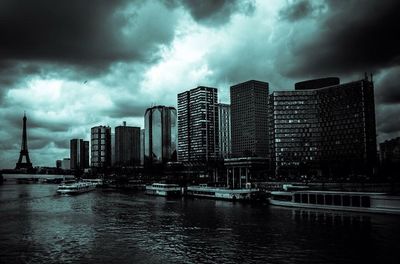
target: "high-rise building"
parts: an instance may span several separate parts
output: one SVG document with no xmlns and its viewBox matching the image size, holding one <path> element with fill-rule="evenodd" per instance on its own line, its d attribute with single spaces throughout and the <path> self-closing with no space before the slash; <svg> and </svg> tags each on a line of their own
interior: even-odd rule
<svg viewBox="0 0 400 264">
<path fill-rule="evenodd" d="M 399 173 L 400 169 L 400 137 L 399 137 L 388 140 L 387 140 L 379 144 L 380 148 L 381 175 L 386 178 L 390 178 L 399 179 L 400 177 Z"/>
<path fill-rule="evenodd" d="M 140 164 L 143 165 L 144 165 L 145 159 L 145 129 L 141 129 L 140 134 L 140 160 L 141 160 Z"/>
<path fill-rule="evenodd" d="M 70 142 L 70 163 L 71 161 L 70 168 L 73 170 L 77 170 L 82 169 L 89 168 L 89 141 L 85 141 L 82 139 L 71 139 Z"/>
<path fill-rule="evenodd" d="M 62 167 L 62 160 L 56 160 L 56 167 L 57 169 L 61 169 Z"/>
<path fill-rule="evenodd" d="M 219 127 L 218 108 L 217 104 L 218 100 L 218 90 L 215 88 L 201 86 L 178 94 L 178 161 L 206 161 L 218 159 L 219 154 L 218 125 Z"/>
<path fill-rule="evenodd" d="M 230 157 L 231 153 L 231 108 L 229 104 L 218 103 L 219 129 L 219 149 L 221 158 L 226 158 Z"/>
<path fill-rule="evenodd" d="M 269 84 L 266 82 L 251 80 L 246 82 L 234 85 L 230 87 L 231 110 L 231 114 L 232 152 L 232 157 L 268 157 L 269 148 L 268 139 L 268 96 Z"/>
<path fill-rule="evenodd" d="M 138 127 L 127 126 L 125 121 L 122 126 L 117 126 L 115 129 L 115 165 L 120 167 L 124 166 L 125 167 L 131 167 L 135 166 L 140 165 L 140 128 Z"/>
<path fill-rule="evenodd" d="M 70 158 L 64 158 L 61 163 L 61 169 L 65 170 L 69 170 L 71 169 L 70 166 Z"/>
<path fill-rule="evenodd" d="M 115 133 L 112 133 L 111 131 L 111 166 L 114 166 L 116 162 L 115 149 L 115 142 L 116 144 L 115 137 Z"/>
<path fill-rule="evenodd" d="M 270 132 L 272 156 L 276 174 L 312 174 L 313 169 L 315 175 L 329 175 L 370 174 L 376 162 L 376 136 L 374 102 L 373 82 L 365 79 L 340 85 L 339 78 L 331 77 L 297 83 L 294 91 L 281 91 L 273 92 L 270 97 L 270 113 L 271 127 Z"/>
<path fill-rule="evenodd" d="M 91 167 L 105 168 L 111 166 L 111 128 L 108 126 L 97 126 L 91 128 Z"/>
<path fill-rule="evenodd" d="M 145 129 L 144 142 L 145 148 L 144 153 L 146 166 L 148 165 L 165 163 L 169 161 L 177 161 L 177 116 L 175 107 L 155 106 L 154 107 L 148 108 L 145 113 Z"/>
<path fill-rule="evenodd" d="M 399 137 L 388 140 L 385 140 L 385 141 L 379 144 L 380 148 L 380 158 L 382 163 L 388 163 L 386 162 L 393 163 L 400 163 L 400 137 Z"/>
</svg>

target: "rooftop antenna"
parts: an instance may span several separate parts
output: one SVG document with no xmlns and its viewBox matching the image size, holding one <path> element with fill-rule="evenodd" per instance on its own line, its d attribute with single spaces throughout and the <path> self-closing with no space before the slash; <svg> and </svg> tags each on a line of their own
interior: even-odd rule
<svg viewBox="0 0 400 264">
<path fill-rule="evenodd" d="M 368 81 L 368 77 L 367 72 L 364 72 L 364 79 Z"/>
<path fill-rule="evenodd" d="M 373 82 L 373 73 L 371 71 L 370 76 L 370 81 Z"/>
</svg>

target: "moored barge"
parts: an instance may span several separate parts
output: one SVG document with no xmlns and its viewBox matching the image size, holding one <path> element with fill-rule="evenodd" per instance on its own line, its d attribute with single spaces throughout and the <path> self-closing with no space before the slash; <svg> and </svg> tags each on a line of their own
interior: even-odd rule
<svg viewBox="0 0 400 264">
<path fill-rule="evenodd" d="M 336 210 L 360 212 L 381 213 L 400 214 L 400 196 L 394 196 L 383 193 L 361 192 L 324 191 L 318 191 L 305 190 L 301 191 L 275 191 L 271 192 L 271 197 L 268 199 L 271 205 L 317 209 L 323 209 Z"/>
</svg>

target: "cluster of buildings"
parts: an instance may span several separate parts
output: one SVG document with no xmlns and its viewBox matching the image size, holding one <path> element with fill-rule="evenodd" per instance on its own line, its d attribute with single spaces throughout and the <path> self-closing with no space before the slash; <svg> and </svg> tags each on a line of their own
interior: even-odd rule
<svg viewBox="0 0 400 264">
<path fill-rule="evenodd" d="M 70 143 L 70 159 L 65 161 L 65 167 L 69 161 L 70 169 L 103 168 L 157 168 L 194 172 L 215 180 L 230 178 L 232 182 L 241 183 L 241 179 L 250 178 L 259 180 L 272 178 L 281 179 L 324 178 L 345 177 L 353 175 L 373 176 L 378 162 L 374 102 L 374 88 L 372 79 L 367 76 L 362 80 L 341 84 L 339 78 L 332 77 L 300 82 L 295 84 L 294 90 L 269 92 L 269 83 L 253 80 L 230 86 L 230 104 L 218 103 L 218 88 L 200 86 L 177 95 L 177 109 L 171 106 L 155 106 L 147 109 L 144 114 L 144 128 L 123 125 L 115 127 L 114 131 L 108 126 L 98 126 L 91 128 L 90 143 L 81 139 L 72 139 Z M 381 149 L 390 144 L 385 142 Z"/>
<path fill-rule="evenodd" d="M 84 170 L 90 168 L 102 169 L 107 168 L 139 168 L 145 165 L 149 167 L 164 164 L 169 161 L 177 161 L 177 113 L 175 107 L 157 106 L 146 109 L 145 116 L 145 130 L 139 127 L 127 126 L 125 120 L 122 125 L 115 127 L 114 132 L 110 126 L 97 126 L 91 128 L 90 143 L 90 150 L 89 147 L 89 142 L 82 139 L 70 139 L 70 158 L 65 158 L 57 161 L 57 167 L 70 170 Z"/>
</svg>

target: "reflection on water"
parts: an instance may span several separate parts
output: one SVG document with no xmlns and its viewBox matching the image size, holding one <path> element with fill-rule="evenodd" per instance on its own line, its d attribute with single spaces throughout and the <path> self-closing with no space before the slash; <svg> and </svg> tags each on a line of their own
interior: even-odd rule
<svg viewBox="0 0 400 264">
<path fill-rule="evenodd" d="M 208 200 L 190 199 L 180 199 L 168 200 L 162 197 L 147 196 L 141 193 L 129 194 L 96 191 L 76 196 L 55 196 L 57 186 L 40 184 L 32 185 L 13 185 L 7 184 L 0 187 L 0 263 L 192 263 L 357 263 L 374 262 L 397 263 L 400 256 L 400 229 L 399 216 L 372 215 L 284 208 L 262 205 L 255 205 Z"/>
<path fill-rule="evenodd" d="M 332 225 L 341 226 L 362 227 L 366 228 L 371 226 L 371 214 L 363 214 L 346 212 L 336 211 L 311 210 L 309 209 L 292 209 L 292 219 L 298 222 L 308 222 L 316 224 Z"/>
</svg>

